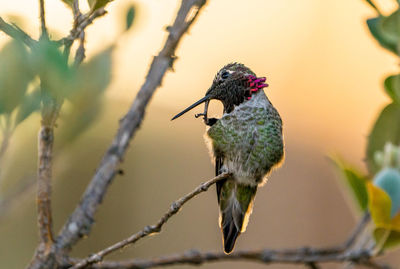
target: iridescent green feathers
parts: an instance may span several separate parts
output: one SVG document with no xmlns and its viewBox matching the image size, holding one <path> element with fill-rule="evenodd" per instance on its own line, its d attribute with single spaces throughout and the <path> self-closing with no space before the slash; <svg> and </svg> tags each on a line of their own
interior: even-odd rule
<svg viewBox="0 0 400 269">
<path fill-rule="evenodd" d="M 220 70 L 215 78 L 212 86 L 207 94 L 214 94 L 224 105 L 224 115 L 209 128 L 207 134 L 211 141 L 212 152 L 216 160 L 216 174 L 227 172 L 231 173 L 233 177 L 217 183 L 217 192 L 220 209 L 220 226 L 223 234 L 224 250 L 228 254 L 233 250 L 236 239 L 241 233 L 245 231 L 252 207 L 257 188 L 263 182 L 267 175 L 283 158 L 283 151 L 282 122 L 277 110 L 273 107 L 262 89 L 268 85 L 264 83 L 266 78 L 257 78 L 250 69 L 241 64 L 234 63 L 225 66 Z M 245 94 L 250 91 L 250 95 Z"/>
<path fill-rule="evenodd" d="M 271 169 L 275 165 L 280 162 L 283 156 L 282 122 L 276 110 L 271 104 L 265 107 L 251 106 L 244 106 L 237 110 L 235 109 L 232 113 L 226 114 L 211 127 L 208 131 L 208 136 L 211 138 L 213 149 L 216 155 L 223 155 L 225 159 L 225 166 L 232 164 L 230 171 L 237 175 L 254 178 L 255 182 L 249 182 L 249 184 L 256 185 L 261 182 L 264 177 Z M 264 93 L 261 92 L 256 95 Z"/>
</svg>

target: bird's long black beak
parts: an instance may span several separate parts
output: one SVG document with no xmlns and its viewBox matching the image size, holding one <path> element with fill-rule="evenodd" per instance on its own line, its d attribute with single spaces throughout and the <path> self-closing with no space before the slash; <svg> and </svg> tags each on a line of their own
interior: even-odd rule
<svg viewBox="0 0 400 269">
<path fill-rule="evenodd" d="M 171 120 L 173 120 L 179 117 L 192 109 L 201 104 L 207 101 L 209 101 L 210 97 L 211 96 L 206 95 L 206 96 L 196 102 L 181 112 L 174 116 Z M 208 102 L 206 103 L 207 105 L 206 104 L 205 114 L 208 106 Z"/>
</svg>

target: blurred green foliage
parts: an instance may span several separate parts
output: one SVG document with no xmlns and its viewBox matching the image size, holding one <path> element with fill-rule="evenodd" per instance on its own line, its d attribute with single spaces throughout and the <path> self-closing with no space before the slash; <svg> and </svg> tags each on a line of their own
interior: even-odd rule
<svg viewBox="0 0 400 269">
<path fill-rule="evenodd" d="M 386 106 L 382 111 L 376 121 L 369 135 L 367 149 L 367 162 L 370 172 L 373 174 L 377 173 L 381 167 L 376 161 L 375 156 L 377 152 L 382 151 L 386 143 L 391 143 L 399 145 L 400 141 L 400 105 L 393 103 Z"/>
<path fill-rule="evenodd" d="M 19 41 L 15 40 L 8 42 L 0 51 L 0 122 L 3 132 L 10 133 L 20 124 L 34 112 L 41 110 L 43 120 L 51 114 L 56 118 L 47 122 L 51 122 L 57 118 L 60 112 L 62 122 L 61 135 L 65 142 L 70 142 L 90 126 L 95 120 L 101 111 L 102 103 L 102 98 L 111 81 L 112 57 L 113 45 L 105 49 L 88 61 L 80 65 L 70 63 L 74 62 L 70 57 L 70 46 L 63 47 L 59 42 L 41 38 L 35 45 L 29 48 Z M 126 9 L 125 30 L 130 29 L 133 24 L 135 16 L 135 6 L 131 6 Z M 110 0 L 87 0 L 91 9 L 87 15 L 111 2 Z M 68 7 L 72 8 L 74 0 L 62 0 Z M 65 102 L 67 108 L 61 110 Z"/>
<path fill-rule="evenodd" d="M 358 205 L 363 212 L 367 207 L 368 203 L 368 197 L 366 185 L 368 178 L 354 168 L 349 165 L 344 163 L 344 161 L 337 159 L 333 159 L 339 169 L 342 173 L 342 175 L 346 181 L 351 190 Z"/>
<path fill-rule="evenodd" d="M 132 26 L 135 16 L 136 10 L 135 6 L 131 6 L 127 9 L 126 16 L 126 30 L 129 30 Z"/>
<path fill-rule="evenodd" d="M 384 84 L 384 90 L 391 99 L 393 103 L 388 104 L 380 113 L 368 136 L 368 141 L 366 153 L 366 161 L 370 175 L 363 175 L 349 165 L 343 165 L 343 162 L 335 160 L 339 167 L 347 184 L 356 198 L 358 204 L 362 211 L 368 210 L 370 213 L 375 226 L 373 233 L 377 245 L 384 248 L 398 246 L 400 241 L 400 146 L 393 145 L 400 145 L 400 73 L 386 77 Z M 400 53 L 400 1 L 396 1 L 398 8 L 388 16 L 383 15 L 373 1 L 369 0 L 365 0 L 377 13 L 376 17 L 367 20 L 367 25 L 373 37 L 383 48 L 399 57 Z"/>
<path fill-rule="evenodd" d="M 67 138 L 70 140 L 77 136 L 93 122 L 100 110 L 101 99 L 111 80 L 111 68 L 112 64 L 111 57 L 113 47 L 109 47 L 85 63 L 79 66 L 69 64 L 67 56 L 60 49 L 59 45 L 55 42 L 43 39 L 38 42 L 36 46 L 29 50 L 21 43 L 17 41 L 10 41 L 0 52 L 0 116 L 5 117 L 13 123 L 6 128 L 15 128 L 33 113 L 41 108 L 44 109 L 50 102 L 56 102 L 60 107 L 66 99 L 73 107 L 65 116 L 69 126 Z M 40 86 L 27 90 L 39 80 Z"/>
<path fill-rule="evenodd" d="M 33 74 L 30 65 L 27 64 L 28 54 L 27 50 L 24 45 L 16 41 L 11 41 L 10 43 L 6 44 L 0 52 L 0 114 L 11 114 L 16 107 L 23 101 L 28 85 L 33 78 Z"/>
<path fill-rule="evenodd" d="M 93 12 L 98 9 L 100 8 L 104 8 L 107 4 L 113 1 L 114 0 L 87 0 L 87 2 L 91 10 L 91 12 Z M 72 9 L 73 8 L 73 4 L 74 0 L 60 0 L 63 2 L 70 8 Z"/>
<path fill-rule="evenodd" d="M 105 7 L 108 3 L 112 2 L 114 0 L 87 0 L 88 4 L 92 11 L 96 10 L 97 9 Z"/>
</svg>

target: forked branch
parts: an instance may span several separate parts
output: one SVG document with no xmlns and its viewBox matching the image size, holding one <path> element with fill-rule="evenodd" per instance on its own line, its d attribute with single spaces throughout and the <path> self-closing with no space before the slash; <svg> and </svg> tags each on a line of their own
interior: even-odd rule
<svg viewBox="0 0 400 269">
<path fill-rule="evenodd" d="M 146 260 L 136 259 L 125 261 L 106 261 L 93 265 L 87 268 L 102 269 L 139 269 L 179 265 L 189 265 L 198 266 L 206 263 L 236 261 L 240 261 L 255 262 L 265 264 L 286 264 L 303 265 L 323 263 L 342 263 L 348 261 L 370 268 L 381 269 L 388 269 L 388 266 L 375 263 L 370 260 L 369 252 L 363 251 L 356 251 L 348 253 L 336 253 L 322 252 L 318 249 L 308 248 L 300 248 L 291 250 L 272 250 L 268 249 L 260 250 L 243 250 L 235 251 L 229 255 L 222 252 L 202 252 L 195 250 L 191 250 L 184 253 L 155 258 Z"/>
<path fill-rule="evenodd" d="M 160 232 L 164 224 L 174 215 L 180 210 L 185 203 L 199 194 L 208 190 L 209 187 L 217 182 L 226 178 L 229 176 L 229 173 L 224 173 L 202 184 L 192 191 L 176 201 L 171 204 L 170 208 L 160 219 L 155 225 L 147 226 L 142 230 L 119 242 L 105 249 L 100 251 L 81 261 L 71 268 L 76 269 L 83 268 L 88 265 L 102 261 L 105 256 L 122 248 L 132 244 L 143 238 L 152 234 Z"/>
<path fill-rule="evenodd" d="M 202 6 L 205 4 L 206 0 L 183 0 L 174 23 L 169 29 L 169 34 L 164 46 L 158 56 L 154 57 L 144 83 L 141 88 L 128 112 L 121 120 L 119 129 L 111 145 L 108 149 L 97 169 L 95 174 L 82 197 L 80 202 L 63 227 L 57 240 L 57 248 L 68 251 L 79 239 L 89 233 L 94 221 L 94 216 L 97 209 L 103 199 L 109 185 L 119 171 L 118 167 L 128 147 L 130 141 L 139 127 L 143 119 L 146 107 L 156 89 L 160 86 L 166 71 L 172 67 L 175 56 L 175 51 L 182 37 L 187 31 L 197 17 Z"/>
</svg>

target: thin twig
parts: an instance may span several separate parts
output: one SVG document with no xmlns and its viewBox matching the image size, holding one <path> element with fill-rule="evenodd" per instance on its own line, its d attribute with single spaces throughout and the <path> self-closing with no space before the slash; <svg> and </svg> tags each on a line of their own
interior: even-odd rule
<svg viewBox="0 0 400 269">
<path fill-rule="evenodd" d="M 73 12 L 74 20 L 74 24 L 77 25 L 78 25 L 80 16 L 81 16 L 81 14 L 79 6 L 79 0 L 74 0 L 72 8 Z"/>
<path fill-rule="evenodd" d="M 63 45 L 67 47 L 70 47 L 74 41 L 75 40 L 79 38 L 82 31 L 84 31 L 86 27 L 92 23 L 95 19 L 103 16 L 108 12 L 103 9 L 103 8 L 97 10 L 91 14 L 81 15 L 77 21 L 77 23 L 74 22 L 74 24 L 73 28 L 68 36 L 61 39 L 57 41 L 58 44 Z"/>
<path fill-rule="evenodd" d="M 88 268 L 99 269 L 139 269 L 178 265 L 191 265 L 198 266 L 207 263 L 214 262 L 235 261 L 242 260 L 240 261 L 256 262 L 264 264 L 289 264 L 306 265 L 320 263 L 342 263 L 346 261 L 352 261 L 356 264 L 363 265 L 367 267 L 376 269 L 391 268 L 386 265 L 380 265 L 370 261 L 369 253 L 363 250 L 350 252 L 346 254 L 340 253 L 324 253 L 323 255 L 319 249 L 305 248 L 287 250 L 272 250 L 268 249 L 258 250 L 239 250 L 227 255 L 222 252 L 202 252 L 195 250 L 191 250 L 184 253 L 160 257 L 146 260 L 136 259 L 125 261 L 104 261 L 100 263 L 89 266 Z"/>
<path fill-rule="evenodd" d="M 365 0 L 378 14 L 378 15 L 382 16 L 382 14 L 380 10 L 378 8 L 373 2 L 372 0 Z"/>
<path fill-rule="evenodd" d="M 192 191 L 176 201 L 172 203 L 169 209 L 160 219 L 155 225 L 147 226 L 142 230 L 119 242 L 105 249 L 98 252 L 83 260 L 74 266 L 73 265 L 72 269 L 76 269 L 83 268 L 88 265 L 102 261 L 105 256 L 117 250 L 132 244 L 145 237 L 155 233 L 159 233 L 166 222 L 174 215 L 179 211 L 184 204 L 199 194 L 208 190 L 209 187 L 219 181 L 226 178 L 231 174 L 228 173 L 224 173 L 202 184 Z"/>
<path fill-rule="evenodd" d="M 40 19 L 41 25 L 41 38 L 48 38 L 48 34 L 46 24 L 45 13 L 44 0 L 39 0 Z"/>
<path fill-rule="evenodd" d="M 79 46 L 77 50 L 76 51 L 74 64 L 75 66 L 79 66 L 83 61 L 84 60 L 86 55 L 85 54 L 85 49 L 84 45 L 85 41 L 85 32 L 83 31 L 82 30 L 79 41 Z"/>
<path fill-rule="evenodd" d="M 347 241 L 343 244 L 343 249 L 349 249 L 357 240 L 360 235 L 364 230 L 369 222 L 371 218 L 370 213 L 368 212 L 366 212 L 361 219 L 353 232 L 349 237 Z"/>
<path fill-rule="evenodd" d="M 164 76 L 167 70 L 172 67 L 174 59 L 175 51 L 182 37 L 187 31 L 198 15 L 201 8 L 205 3 L 205 0 L 183 0 L 174 23 L 169 29 L 169 35 L 165 44 L 159 55 L 154 58 L 144 83 L 137 95 L 132 105 L 127 113 L 120 122 L 120 127 L 111 145 L 105 154 L 95 174 L 82 197 L 79 204 L 63 227 L 57 240 L 57 247 L 68 251 L 79 239 L 89 233 L 93 223 L 95 213 L 103 198 L 106 193 L 108 187 L 118 172 L 118 167 L 126 151 L 130 141 L 139 127 L 143 119 L 146 107 L 154 92 L 161 84 Z"/>
<path fill-rule="evenodd" d="M 6 23 L 0 16 L 0 31 L 3 31 L 4 33 L 17 40 L 24 42 L 27 46 L 32 47 L 36 44 L 37 41 L 33 39 L 26 33 L 21 29 L 15 25 L 13 25 Z"/>
</svg>

